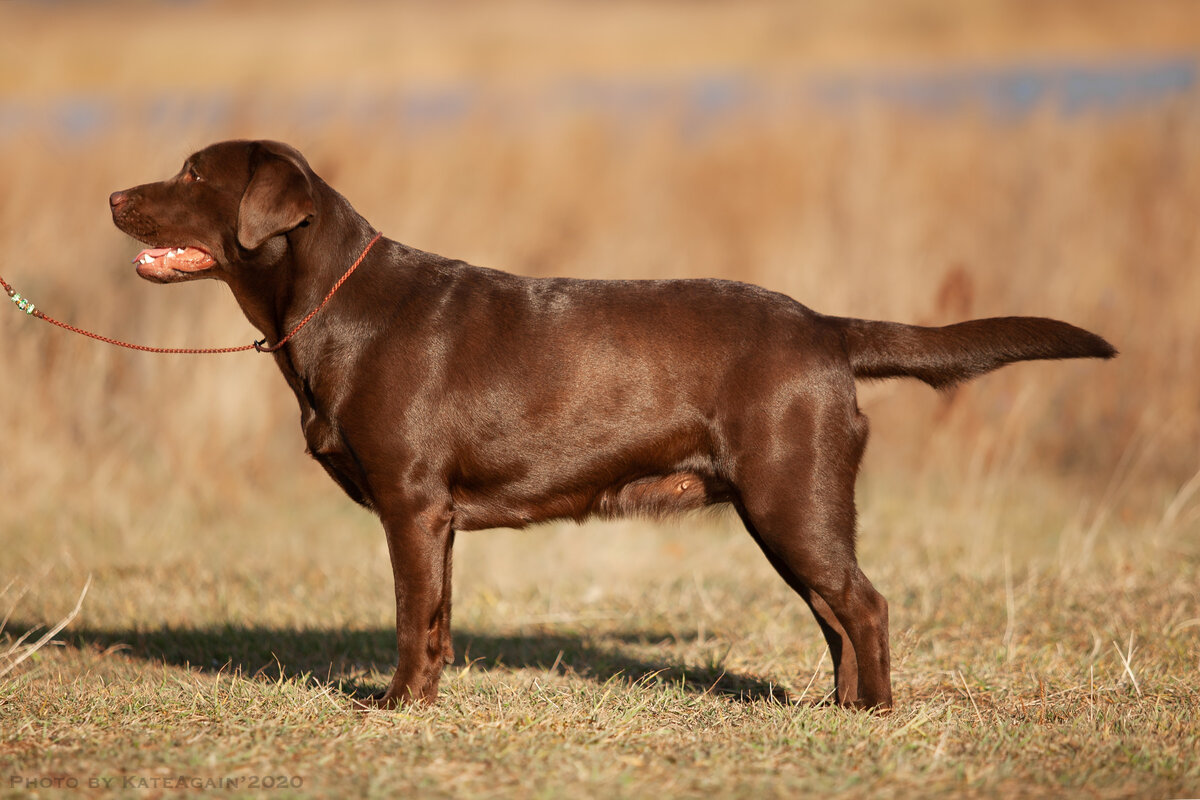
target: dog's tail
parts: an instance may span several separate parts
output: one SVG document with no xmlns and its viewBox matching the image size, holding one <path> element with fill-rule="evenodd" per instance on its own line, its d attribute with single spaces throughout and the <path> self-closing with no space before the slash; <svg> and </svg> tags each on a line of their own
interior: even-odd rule
<svg viewBox="0 0 1200 800">
<path fill-rule="evenodd" d="M 1100 336 L 1061 321 L 1037 317 L 1002 317 L 967 321 L 942 327 L 927 327 L 888 322 L 830 317 L 841 328 L 855 378 L 913 377 L 939 389 L 947 388 L 1016 361 L 1077 358 L 1111 358 L 1118 354 L 1115 348 Z"/>
</svg>

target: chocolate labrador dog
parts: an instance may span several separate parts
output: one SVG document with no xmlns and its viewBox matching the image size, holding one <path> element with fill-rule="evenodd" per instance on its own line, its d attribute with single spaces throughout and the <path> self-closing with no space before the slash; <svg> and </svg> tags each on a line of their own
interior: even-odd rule
<svg viewBox="0 0 1200 800">
<path fill-rule="evenodd" d="M 835 666 L 835 698 L 842 705 L 879 709 L 891 707 L 887 603 L 859 569 L 855 552 L 855 482 L 869 427 L 856 402 L 855 379 L 913 377 L 940 389 L 1021 360 L 1114 357 L 1115 349 L 1101 337 L 1060 321 L 1027 317 L 980 319 L 938 328 L 830 317 L 758 286 L 722 280 L 623 280 L 534 279 L 468 265 L 384 239 L 289 146 L 268 141 L 228 141 L 195 152 L 173 178 L 114 193 L 109 200 L 116 227 L 149 246 L 136 261 L 141 277 L 164 283 L 211 277 L 226 281 L 250 322 L 275 344 L 317 307 L 321 311 L 273 356 L 299 403 L 307 449 L 349 495 L 382 519 L 394 572 L 399 663 L 390 685 L 374 706 L 435 699 L 442 666 L 450 660 L 451 558 L 455 531 L 530 525 L 553 519 L 665 514 L 719 504 L 731 504 L 774 568 L 810 607 L 828 643 Z M 340 284 L 349 266 L 362 261 L 356 273 Z"/>
</svg>

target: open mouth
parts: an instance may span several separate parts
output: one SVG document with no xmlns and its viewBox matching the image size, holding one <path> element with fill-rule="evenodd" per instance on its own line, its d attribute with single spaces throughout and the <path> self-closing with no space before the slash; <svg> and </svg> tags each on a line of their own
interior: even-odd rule
<svg viewBox="0 0 1200 800">
<path fill-rule="evenodd" d="M 198 247 L 178 247 L 176 248 L 150 248 L 142 250 L 134 260 L 139 275 L 145 278 L 161 281 L 184 278 L 215 266 L 216 262 L 212 255 Z"/>
</svg>

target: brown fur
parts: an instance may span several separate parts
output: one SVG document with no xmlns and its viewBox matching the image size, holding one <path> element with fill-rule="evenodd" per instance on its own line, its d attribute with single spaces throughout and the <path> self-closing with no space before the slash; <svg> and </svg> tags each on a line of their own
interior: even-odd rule
<svg viewBox="0 0 1200 800">
<path fill-rule="evenodd" d="M 1113 356 L 1116 351 L 1096 335 L 1054 320 L 1012 317 L 931 328 L 828 317 L 761 287 L 721 280 L 611 281 L 527 278 L 453 261 L 384 238 L 343 288 L 303 332 L 273 356 L 297 399 L 308 450 L 351 497 L 380 514 L 395 576 L 399 665 L 379 704 L 435 698 L 442 665 L 450 659 L 450 571 L 454 532 L 501 526 L 519 527 L 552 519 L 655 515 L 730 503 L 778 573 L 810 606 L 827 639 L 836 669 L 836 700 L 845 705 L 879 708 L 891 707 L 887 604 L 859 569 L 855 554 L 854 484 L 869 428 L 856 403 L 855 378 L 913 377 L 942 388 L 1017 360 Z M 152 266 L 142 274 L 163 282 L 211 276 L 227 282 L 248 318 L 273 343 L 314 306 L 373 237 L 372 227 L 291 148 L 274 142 L 219 143 L 194 154 L 176 177 L 112 194 L 114 224 L 152 247 L 201 247 L 216 265 L 194 272 Z"/>
</svg>

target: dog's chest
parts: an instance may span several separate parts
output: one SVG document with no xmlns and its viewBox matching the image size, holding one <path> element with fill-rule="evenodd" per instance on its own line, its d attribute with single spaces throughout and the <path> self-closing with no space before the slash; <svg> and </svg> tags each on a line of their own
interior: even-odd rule
<svg viewBox="0 0 1200 800">
<path fill-rule="evenodd" d="M 364 472 L 351 446 L 334 422 L 322 410 L 320 403 L 307 382 L 297 380 L 294 386 L 301 411 L 301 425 L 308 452 L 353 500 L 369 508 L 373 507 L 372 495 Z"/>
</svg>

